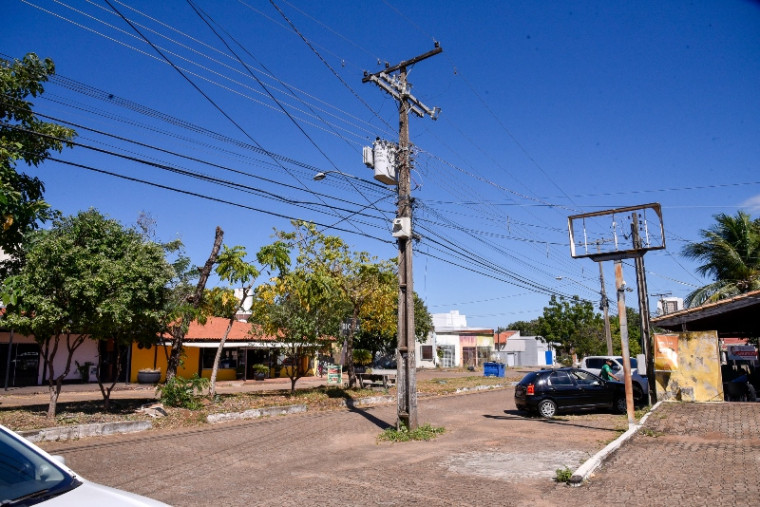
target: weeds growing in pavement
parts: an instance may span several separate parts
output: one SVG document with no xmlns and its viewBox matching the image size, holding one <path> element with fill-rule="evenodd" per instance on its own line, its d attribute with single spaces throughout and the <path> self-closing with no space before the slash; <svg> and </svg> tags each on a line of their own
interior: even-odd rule
<svg viewBox="0 0 760 507">
<path fill-rule="evenodd" d="M 565 466 L 564 468 L 557 469 L 555 472 L 555 477 L 554 479 L 556 482 L 569 483 L 570 480 L 573 474 L 573 472 L 569 467 Z"/>
<path fill-rule="evenodd" d="M 403 442 L 414 440 L 421 440 L 428 441 L 445 432 L 444 427 L 433 427 L 429 424 L 420 426 L 416 429 L 411 431 L 403 427 L 398 430 L 394 428 L 389 428 L 382 432 L 378 437 L 378 441 Z"/>
</svg>

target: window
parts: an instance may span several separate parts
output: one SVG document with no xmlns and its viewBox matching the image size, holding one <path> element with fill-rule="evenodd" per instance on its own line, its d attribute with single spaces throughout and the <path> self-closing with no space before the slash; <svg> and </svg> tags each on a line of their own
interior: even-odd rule
<svg viewBox="0 0 760 507">
<path fill-rule="evenodd" d="M 220 358 L 219 368 L 223 369 L 236 368 L 237 365 L 238 353 L 237 349 L 224 349 Z M 201 353 L 202 359 L 202 367 L 205 369 L 212 369 L 217 350 L 217 348 L 204 348 Z"/>
<path fill-rule="evenodd" d="M 586 367 L 589 368 L 597 369 L 601 369 L 605 361 L 604 359 L 600 358 L 587 358 L 586 361 Z"/>
<path fill-rule="evenodd" d="M 573 385 L 572 379 L 568 376 L 567 372 L 561 371 L 556 371 L 550 374 L 549 380 L 549 384 L 555 386 L 569 386 Z"/>
<path fill-rule="evenodd" d="M 431 345 L 422 345 L 421 348 L 421 359 L 425 361 L 432 361 L 433 359 L 433 346 Z"/>
<path fill-rule="evenodd" d="M 587 385 L 599 385 L 599 378 L 585 371 L 581 370 L 576 370 L 572 372 L 572 374 L 578 384 Z"/>
</svg>

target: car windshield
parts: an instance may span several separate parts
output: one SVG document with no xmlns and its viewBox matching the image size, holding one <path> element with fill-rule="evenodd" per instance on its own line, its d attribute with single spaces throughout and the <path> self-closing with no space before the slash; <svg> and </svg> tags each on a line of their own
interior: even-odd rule
<svg viewBox="0 0 760 507">
<path fill-rule="evenodd" d="M 39 495 L 54 495 L 60 492 L 65 491 L 79 484 L 77 480 L 51 460 L 36 451 L 0 428 L 0 505 L 13 505 L 23 499 L 35 497 Z M 19 504 L 26 505 L 26 501 Z"/>
<path fill-rule="evenodd" d="M 631 369 L 636 368 L 637 368 L 637 359 L 633 357 L 629 357 Z M 621 366 L 623 363 L 623 358 L 621 357 L 616 357 L 615 359 Z"/>
</svg>

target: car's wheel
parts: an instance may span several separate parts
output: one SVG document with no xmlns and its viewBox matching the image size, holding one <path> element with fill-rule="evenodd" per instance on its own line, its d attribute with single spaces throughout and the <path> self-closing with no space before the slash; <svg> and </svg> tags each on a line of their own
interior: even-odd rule
<svg viewBox="0 0 760 507">
<path fill-rule="evenodd" d="M 627 405 L 626 398 L 623 396 L 619 397 L 617 397 L 614 402 L 614 406 L 615 410 L 619 413 L 626 413 L 627 411 Z"/>
<path fill-rule="evenodd" d="M 538 406 L 538 411 L 541 416 L 547 418 L 552 418 L 556 414 L 557 408 L 556 403 L 549 399 L 545 399 L 540 402 Z"/>
<path fill-rule="evenodd" d="M 633 395 L 634 401 L 636 404 L 640 404 L 644 403 L 645 395 L 644 391 L 638 383 L 634 383 L 632 387 L 633 387 Z"/>
</svg>

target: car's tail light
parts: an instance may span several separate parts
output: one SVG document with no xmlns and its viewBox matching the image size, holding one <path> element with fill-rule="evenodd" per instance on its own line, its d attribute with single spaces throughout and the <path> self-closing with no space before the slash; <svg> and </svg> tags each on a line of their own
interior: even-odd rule
<svg viewBox="0 0 760 507">
<path fill-rule="evenodd" d="M 534 395 L 535 393 L 535 391 L 534 384 L 531 383 L 530 385 L 529 383 L 526 389 L 526 395 Z"/>
</svg>

